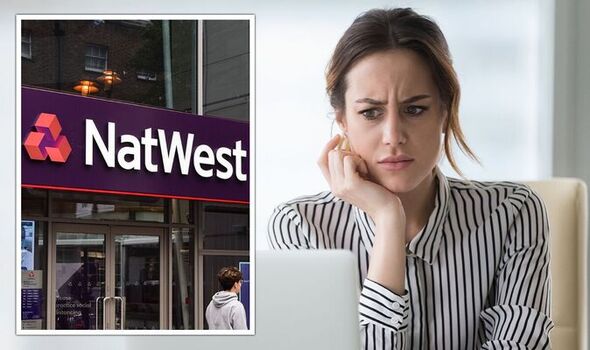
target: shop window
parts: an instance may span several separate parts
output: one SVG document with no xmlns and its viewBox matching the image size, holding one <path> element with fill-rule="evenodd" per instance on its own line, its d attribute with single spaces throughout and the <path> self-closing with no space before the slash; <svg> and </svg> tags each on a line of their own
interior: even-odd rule
<svg viewBox="0 0 590 350">
<path fill-rule="evenodd" d="M 55 268 L 56 278 L 55 321 L 55 329 L 63 329 L 67 330 L 78 329 L 90 330 L 97 329 L 97 323 L 100 329 L 100 323 L 96 321 L 104 312 L 99 306 L 99 313 L 95 314 L 97 298 L 105 295 L 105 286 L 106 274 L 105 270 L 106 246 L 105 236 L 100 234 L 74 233 L 56 232 Z"/>
<path fill-rule="evenodd" d="M 195 329 L 194 316 L 194 307 L 195 293 L 193 281 L 194 271 L 194 237 L 193 230 L 186 228 L 173 228 L 171 240 L 172 252 L 172 264 L 173 268 L 172 283 L 172 329 Z"/>
<path fill-rule="evenodd" d="M 47 190 L 43 190 L 28 188 L 21 188 L 21 214 L 23 218 L 30 217 L 43 217 L 47 216 Z"/>
<path fill-rule="evenodd" d="M 171 222 L 175 224 L 194 224 L 193 217 L 193 202 L 188 200 L 174 199 L 170 199 L 171 207 Z"/>
<path fill-rule="evenodd" d="M 31 32 L 25 31 L 24 30 L 21 36 L 21 57 L 29 59 L 32 59 L 32 39 Z"/>
<path fill-rule="evenodd" d="M 60 218 L 69 218 L 85 220 L 116 220 L 127 221 L 156 222 L 163 223 L 166 219 L 166 211 L 165 200 L 161 198 L 147 197 L 125 196 L 92 194 L 73 192 L 54 192 L 52 195 L 52 216 Z"/>
<path fill-rule="evenodd" d="M 160 257 L 160 249 L 161 243 L 158 236 L 152 235 L 117 235 L 115 239 L 115 295 L 126 297 L 126 305 L 125 329 L 160 329 L 160 302 L 161 304 L 160 285 L 161 280 L 160 269 L 161 264 Z M 121 304 L 117 304 L 115 311 L 116 316 L 115 323 L 115 329 L 121 329 L 123 320 L 121 318 Z"/>
<path fill-rule="evenodd" d="M 230 250 L 240 250 L 249 251 L 249 211 L 247 206 L 213 204 L 205 205 L 204 213 L 203 246 L 204 249 Z"/>
<path fill-rule="evenodd" d="M 85 68 L 87 71 L 102 72 L 107 69 L 107 62 L 108 50 L 106 47 L 92 44 L 88 44 L 86 47 L 85 64 Z"/>
</svg>

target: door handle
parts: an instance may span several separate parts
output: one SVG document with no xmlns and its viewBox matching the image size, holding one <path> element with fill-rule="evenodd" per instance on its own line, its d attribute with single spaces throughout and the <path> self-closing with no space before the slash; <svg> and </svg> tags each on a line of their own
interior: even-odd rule
<svg viewBox="0 0 590 350">
<path fill-rule="evenodd" d="M 113 298 L 113 299 L 121 301 L 121 324 L 120 329 L 123 330 L 125 329 L 126 309 L 126 298 L 124 297 L 110 297 Z"/>
<path fill-rule="evenodd" d="M 102 325 L 103 329 L 105 329 L 105 325 L 106 309 L 106 305 L 105 305 L 107 300 L 114 298 L 110 296 L 107 296 L 103 298 L 103 314 Z"/>
<path fill-rule="evenodd" d="M 100 296 L 96 298 L 95 305 L 95 329 L 98 330 L 98 310 L 99 300 L 103 298 L 105 298 L 101 296 Z M 103 330 L 104 328 L 104 304 L 103 306 Z"/>
</svg>

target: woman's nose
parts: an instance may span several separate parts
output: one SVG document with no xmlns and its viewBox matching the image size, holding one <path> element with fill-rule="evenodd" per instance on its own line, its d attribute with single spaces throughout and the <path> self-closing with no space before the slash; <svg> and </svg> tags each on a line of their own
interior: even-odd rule
<svg viewBox="0 0 590 350">
<path fill-rule="evenodd" d="M 383 126 L 383 143 L 387 145 L 395 145 L 402 144 L 406 142 L 406 136 L 405 127 L 400 115 L 398 112 L 392 112 L 387 115 L 384 121 Z"/>
</svg>

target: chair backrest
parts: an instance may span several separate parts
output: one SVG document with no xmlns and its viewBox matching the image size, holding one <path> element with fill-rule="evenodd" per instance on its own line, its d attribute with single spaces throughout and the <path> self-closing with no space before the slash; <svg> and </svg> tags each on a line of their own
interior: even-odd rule
<svg viewBox="0 0 590 350">
<path fill-rule="evenodd" d="M 587 188 L 585 183 L 579 179 L 563 178 L 554 178 L 549 180 L 525 182 L 544 200 L 548 214 L 551 236 L 552 309 L 552 316 L 555 326 L 551 333 L 552 350 L 578 349 L 587 349 L 587 232 Z"/>
</svg>

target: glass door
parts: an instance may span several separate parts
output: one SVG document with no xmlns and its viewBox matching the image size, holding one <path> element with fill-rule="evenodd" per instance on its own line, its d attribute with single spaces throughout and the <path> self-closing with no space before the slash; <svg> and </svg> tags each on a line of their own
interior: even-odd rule
<svg viewBox="0 0 590 350">
<path fill-rule="evenodd" d="M 107 246 L 108 226 L 70 225 L 62 225 L 56 224 L 54 232 L 55 242 L 54 246 L 55 258 L 52 280 L 55 292 L 53 309 L 55 324 L 55 329 L 91 330 L 103 328 L 103 306 L 101 302 L 105 295 L 106 285 Z"/>
<path fill-rule="evenodd" d="M 162 245 L 163 229 L 158 229 L 131 227 L 112 227 L 112 239 L 114 246 L 114 274 L 115 282 L 114 286 L 115 318 L 115 329 L 161 329 L 163 325 L 162 318 L 164 314 L 162 296 L 164 291 L 163 280 L 163 264 L 164 258 Z"/>
<path fill-rule="evenodd" d="M 53 246 L 54 256 L 53 260 L 52 287 L 55 292 L 54 301 L 52 306 L 55 329 L 89 330 L 106 329 L 161 329 L 165 326 L 163 297 L 165 289 L 164 284 L 164 250 L 163 246 L 164 228 L 150 228 L 100 225 L 54 224 Z"/>
</svg>

